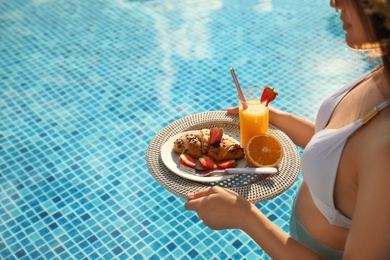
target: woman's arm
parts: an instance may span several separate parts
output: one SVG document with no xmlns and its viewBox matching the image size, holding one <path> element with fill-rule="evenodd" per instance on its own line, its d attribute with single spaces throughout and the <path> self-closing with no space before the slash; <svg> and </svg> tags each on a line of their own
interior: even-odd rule
<svg viewBox="0 0 390 260">
<path fill-rule="evenodd" d="M 303 118 L 277 109 L 273 107 L 269 107 L 270 115 L 270 123 L 274 125 L 288 135 L 295 144 L 303 148 L 306 146 L 314 134 L 315 132 L 314 123 L 308 120 Z"/>
<path fill-rule="evenodd" d="M 215 230 L 228 229 L 240 229 L 246 233 L 273 259 L 322 259 L 321 257 L 292 238 L 273 223 L 257 209 L 254 205 L 243 198 L 233 191 L 215 186 L 211 188 L 200 191 L 196 193 L 187 195 L 188 200 L 184 207 L 188 210 L 193 210 L 197 212 L 199 217 L 205 225 Z"/>
<path fill-rule="evenodd" d="M 358 175 L 358 187 L 356 203 L 353 214 L 353 222 L 348 237 L 344 253 L 345 259 L 390 259 L 390 159 L 390 135 L 385 133 L 375 136 L 381 136 L 381 139 L 377 141 L 377 145 L 368 145 L 365 143 L 365 152 L 355 160 L 359 163 L 357 167 Z M 389 124 L 383 127 L 388 130 Z"/>
</svg>

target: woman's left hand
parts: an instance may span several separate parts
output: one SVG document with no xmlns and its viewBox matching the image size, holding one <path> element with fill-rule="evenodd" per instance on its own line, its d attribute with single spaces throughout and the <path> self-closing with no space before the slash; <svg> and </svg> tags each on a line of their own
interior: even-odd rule
<svg viewBox="0 0 390 260">
<path fill-rule="evenodd" d="M 252 204 L 233 191 L 219 187 L 214 187 L 189 194 L 187 196 L 188 201 L 184 204 L 187 210 L 193 210 L 197 212 L 199 218 L 202 220 L 204 224 L 212 229 L 218 230 L 225 229 L 232 229 L 234 228 L 243 229 L 246 222 L 245 218 L 249 216 L 248 212 L 252 209 Z"/>
<path fill-rule="evenodd" d="M 229 107 L 226 109 L 228 114 L 237 115 L 239 114 L 239 107 L 237 106 L 235 107 Z"/>
</svg>

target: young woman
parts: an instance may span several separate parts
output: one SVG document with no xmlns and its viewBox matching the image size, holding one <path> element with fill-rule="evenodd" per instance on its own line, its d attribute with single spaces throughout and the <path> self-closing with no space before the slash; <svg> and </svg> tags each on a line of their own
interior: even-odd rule
<svg viewBox="0 0 390 260">
<path fill-rule="evenodd" d="M 343 22 L 347 46 L 357 50 L 372 50 L 382 55 L 383 65 L 355 80 L 326 99 L 319 109 L 315 123 L 273 108 L 270 109 L 270 122 L 285 132 L 298 145 L 304 148 L 301 165 L 304 180 L 294 201 L 290 223 L 291 236 L 276 226 L 253 205 L 231 190 L 215 187 L 187 195 L 186 209 L 196 211 L 200 219 L 212 229 L 227 229 L 236 228 L 245 231 L 272 259 L 342 259 L 390 259 L 390 48 L 390 0 L 333 0 L 330 5 L 341 13 L 340 17 Z"/>
</svg>

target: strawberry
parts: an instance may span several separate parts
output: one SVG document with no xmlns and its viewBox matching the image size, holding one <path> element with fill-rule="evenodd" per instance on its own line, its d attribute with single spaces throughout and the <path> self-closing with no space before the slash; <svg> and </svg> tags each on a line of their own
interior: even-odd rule
<svg viewBox="0 0 390 260">
<path fill-rule="evenodd" d="M 269 95 L 270 95 L 271 89 L 269 86 L 266 86 L 263 91 L 261 96 L 260 101 L 262 103 L 266 102 Z"/>
<path fill-rule="evenodd" d="M 180 163 L 181 163 L 186 166 L 193 168 L 197 165 L 196 164 L 195 160 L 191 155 L 184 153 L 180 155 L 179 160 L 180 158 Z"/>
<path fill-rule="evenodd" d="M 203 156 L 199 158 L 199 161 L 202 167 L 206 169 L 210 169 L 213 170 L 217 168 L 217 165 L 212 157 L 208 155 L 203 155 Z"/>
<path fill-rule="evenodd" d="M 268 106 L 269 103 L 275 99 L 278 94 L 278 93 L 275 89 L 270 87 L 271 86 L 266 86 L 264 89 L 260 99 L 260 102 Z"/>
<path fill-rule="evenodd" d="M 236 163 L 236 160 L 232 159 L 228 160 L 221 161 L 216 163 L 218 167 L 219 168 L 224 169 L 231 168 L 235 167 Z"/>
<path fill-rule="evenodd" d="M 223 130 L 222 128 L 218 128 L 214 127 L 210 129 L 210 144 L 213 144 L 221 140 L 221 139 L 223 135 Z"/>
</svg>

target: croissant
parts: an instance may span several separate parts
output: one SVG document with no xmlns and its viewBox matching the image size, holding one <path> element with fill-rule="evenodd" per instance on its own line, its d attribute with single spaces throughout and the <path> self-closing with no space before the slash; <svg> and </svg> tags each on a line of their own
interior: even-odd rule
<svg viewBox="0 0 390 260">
<path fill-rule="evenodd" d="M 240 159 L 244 157 L 244 150 L 239 144 L 228 138 L 223 138 L 218 142 L 216 143 L 211 145 L 209 149 L 207 154 L 209 155 L 216 161 L 235 159 Z"/>
<path fill-rule="evenodd" d="M 191 133 L 187 133 L 178 138 L 174 143 L 174 150 L 178 153 L 180 154 L 185 152 L 193 156 L 194 157 L 198 158 L 202 156 L 201 146 L 201 142 L 198 137 Z"/>
<path fill-rule="evenodd" d="M 203 129 L 198 132 L 194 134 L 192 133 L 188 133 L 184 134 L 174 142 L 174 151 L 180 154 L 184 152 L 196 158 L 201 157 L 204 153 L 210 156 L 216 161 L 228 160 L 233 159 L 242 159 L 244 156 L 244 149 L 237 143 L 232 139 L 223 137 L 221 140 L 211 145 L 209 140 L 210 140 L 210 129 Z"/>
<path fill-rule="evenodd" d="M 194 135 L 196 136 L 200 139 L 201 143 L 201 147 L 202 154 L 206 154 L 208 151 L 210 147 L 210 130 L 208 129 L 203 129 Z"/>
</svg>

